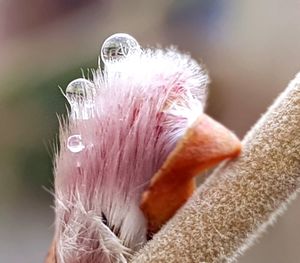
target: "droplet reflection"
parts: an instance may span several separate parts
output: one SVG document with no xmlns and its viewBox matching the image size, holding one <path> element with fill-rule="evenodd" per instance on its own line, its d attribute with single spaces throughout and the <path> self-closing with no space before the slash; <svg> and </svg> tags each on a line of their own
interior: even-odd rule
<svg viewBox="0 0 300 263">
<path fill-rule="evenodd" d="M 81 78 L 79 78 L 74 80 L 69 83 L 66 89 L 66 96 L 70 102 L 76 100 L 74 101 L 82 100 L 92 97 L 94 92 L 94 87 L 92 83 L 89 80 Z"/>
<path fill-rule="evenodd" d="M 81 78 L 77 79 L 76 79 L 69 83 L 66 89 L 66 97 L 71 107 L 71 115 L 72 119 L 87 119 L 91 118 L 94 114 L 94 99 L 96 91 L 95 87 L 94 87 L 93 83 L 86 79 Z"/>
<path fill-rule="evenodd" d="M 101 58 L 105 65 L 106 64 L 112 62 L 116 62 L 129 56 L 133 54 L 138 54 L 142 51 L 141 50 L 140 46 L 136 40 L 136 39 L 129 35 L 124 33 L 117 33 L 107 38 L 104 42 L 101 49 Z"/>
</svg>

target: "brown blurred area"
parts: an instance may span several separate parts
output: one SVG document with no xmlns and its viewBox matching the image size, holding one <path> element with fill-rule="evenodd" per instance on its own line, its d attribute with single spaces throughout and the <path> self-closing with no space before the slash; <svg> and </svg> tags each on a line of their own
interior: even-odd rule
<svg viewBox="0 0 300 263">
<path fill-rule="evenodd" d="M 56 113 L 63 114 L 65 110 L 65 101 L 57 86 L 65 88 L 68 82 L 81 76 L 81 69 L 96 68 L 98 54 L 102 41 L 112 33 L 123 32 L 131 34 L 144 46 L 160 44 L 164 46 L 175 45 L 181 50 L 190 52 L 194 58 L 205 63 L 210 73 L 211 79 L 210 94 L 207 109 L 208 113 L 234 131 L 242 138 L 246 132 L 255 122 L 283 89 L 300 68 L 300 54 L 298 50 L 300 43 L 300 2 L 296 0 L 281 1 L 193 0 L 140 1 L 134 0 L 0 0 L 0 193 L 0 262 L 42 262 L 51 239 L 53 230 L 52 196 L 43 188 L 52 189 L 52 166 L 53 144 L 57 138 L 58 128 Z M 239 262 L 290 263 L 299 262 L 300 254 L 298 247 L 300 240 L 300 203 L 297 199 L 289 208 L 287 212 L 264 236 L 261 241 L 240 258 Z"/>
</svg>

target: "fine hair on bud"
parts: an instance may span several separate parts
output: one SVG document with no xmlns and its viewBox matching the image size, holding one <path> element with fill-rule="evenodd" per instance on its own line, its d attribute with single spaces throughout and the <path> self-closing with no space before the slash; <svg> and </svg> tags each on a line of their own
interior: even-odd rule
<svg viewBox="0 0 300 263">
<path fill-rule="evenodd" d="M 57 263 L 98 263 L 126 262 L 132 253 L 146 243 L 147 223 L 139 207 L 141 195 L 146 188 L 152 176 L 156 173 L 187 129 L 204 110 L 209 79 L 205 69 L 188 55 L 179 53 L 175 48 L 165 49 L 147 49 L 119 61 L 106 64 L 104 70 L 94 70 L 93 79 L 72 83 L 65 95 L 72 107 L 66 121 L 61 121 L 60 134 L 60 149 L 55 158 L 55 198 L 56 228 L 55 232 Z"/>
</svg>

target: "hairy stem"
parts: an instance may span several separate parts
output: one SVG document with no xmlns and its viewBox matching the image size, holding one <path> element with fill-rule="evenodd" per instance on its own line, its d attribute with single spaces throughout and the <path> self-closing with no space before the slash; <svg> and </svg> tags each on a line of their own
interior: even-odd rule
<svg viewBox="0 0 300 263">
<path fill-rule="evenodd" d="M 239 255 L 244 252 L 267 226 L 271 224 L 284 209 L 290 200 L 294 199 L 300 188 L 300 85 L 300 73 L 287 88 L 246 136 L 243 141 L 243 151 L 241 156 L 235 160 L 224 164 L 202 185 L 189 201 L 133 259 L 132 263 L 169 262 L 204 262 L 208 263 L 217 262 L 234 262 Z"/>
</svg>

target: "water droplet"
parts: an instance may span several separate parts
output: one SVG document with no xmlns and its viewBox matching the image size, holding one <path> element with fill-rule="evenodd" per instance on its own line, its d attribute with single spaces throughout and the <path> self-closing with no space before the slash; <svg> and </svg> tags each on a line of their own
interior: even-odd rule
<svg viewBox="0 0 300 263">
<path fill-rule="evenodd" d="M 73 135 L 69 137 L 68 136 L 67 142 L 67 146 L 70 151 L 74 153 L 77 153 L 83 150 L 85 147 L 82 141 L 81 135 Z"/>
<path fill-rule="evenodd" d="M 94 87 L 93 83 L 88 80 L 81 78 L 77 79 L 76 79 L 69 83 L 66 89 L 66 96 L 71 106 L 71 117 L 74 119 L 88 119 L 94 115 L 94 99 L 96 91 L 95 87 Z"/>
<path fill-rule="evenodd" d="M 123 33 L 117 33 L 107 38 L 104 42 L 101 49 L 101 57 L 102 61 L 106 64 L 110 62 L 115 62 L 125 58 L 133 54 L 139 54 L 141 51 L 140 45 L 138 43 L 133 37 L 127 34 Z"/>
<path fill-rule="evenodd" d="M 79 78 L 74 80 L 69 83 L 66 89 L 66 97 L 67 97 L 69 101 L 79 100 L 83 100 L 87 98 L 92 98 L 94 94 L 94 91 L 95 89 L 93 85 L 89 80 L 81 78 Z"/>
</svg>

